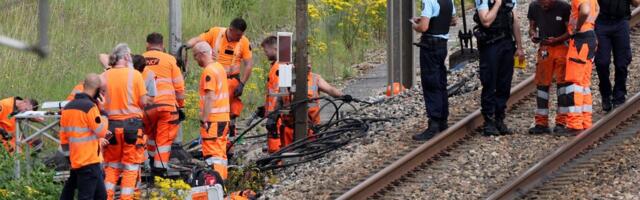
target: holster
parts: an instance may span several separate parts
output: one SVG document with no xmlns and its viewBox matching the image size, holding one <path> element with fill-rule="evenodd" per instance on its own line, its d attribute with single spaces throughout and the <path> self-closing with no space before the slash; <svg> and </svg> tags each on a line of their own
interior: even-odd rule
<svg viewBox="0 0 640 200">
<path fill-rule="evenodd" d="M 110 120 L 109 123 L 109 129 L 113 132 L 115 133 L 115 129 L 118 128 L 122 128 L 123 130 L 123 136 L 125 143 L 134 145 L 138 139 L 138 138 L 142 138 L 142 135 L 139 135 L 139 134 L 143 128 L 143 123 L 141 119 L 137 118 L 130 118 L 132 119 L 120 120 Z M 116 143 L 114 138 L 113 136 L 111 141 L 110 139 L 110 144 L 114 144 Z"/>
<path fill-rule="evenodd" d="M 492 44 L 502 39 L 504 39 L 511 35 L 504 32 L 490 32 L 482 30 L 479 26 L 475 26 L 473 29 L 473 34 L 476 38 L 478 42 L 478 45 L 485 45 Z"/>
</svg>

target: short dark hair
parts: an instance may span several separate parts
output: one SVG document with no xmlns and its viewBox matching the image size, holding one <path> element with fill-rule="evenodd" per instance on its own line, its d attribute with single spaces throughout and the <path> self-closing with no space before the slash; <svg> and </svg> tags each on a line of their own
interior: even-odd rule
<svg viewBox="0 0 640 200">
<path fill-rule="evenodd" d="M 146 42 L 150 44 L 163 44 L 163 37 L 160 33 L 154 32 L 150 34 L 149 34 L 146 39 Z"/>
<path fill-rule="evenodd" d="M 132 60 L 134 69 L 135 69 L 140 72 L 144 72 L 143 71 L 146 66 L 146 62 L 145 58 L 141 55 L 137 55 L 137 54 L 132 56 Z"/>
<path fill-rule="evenodd" d="M 37 100 L 29 98 L 29 99 L 26 100 L 32 105 L 33 108 L 33 111 L 37 111 L 39 106 L 39 104 Z"/>
<path fill-rule="evenodd" d="M 277 44 L 277 37 L 272 35 L 267 37 L 261 42 L 261 46 L 264 47 L 269 46 L 273 46 Z"/>
<path fill-rule="evenodd" d="M 233 19 L 230 24 L 230 27 L 237 29 L 243 32 L 247 29 L 247 25 L 245 20 L 243 19 L 238 17 L 238 18 Z"/>
</svg>

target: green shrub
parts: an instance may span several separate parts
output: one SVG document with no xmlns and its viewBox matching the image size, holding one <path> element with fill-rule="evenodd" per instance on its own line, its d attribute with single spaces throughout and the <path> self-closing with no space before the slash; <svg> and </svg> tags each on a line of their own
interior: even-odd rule
<svg viewBox="0 0 640 200">
<path fill-rule="evenodd" d="M 23 156 L 18 158 L 11 155 L 2 149 L 0 153 L 0 179 L 0 199 L 31 199 L 54 200 L 59 198 L 63 185 L 53 181 L 54 172 L 53 169 L 48 168 L 40 162 L 31 162 L 31 170 L 27 170 L 25 159 Z M 14 174 L 14 159 L 19 159 L 21 163 L 21 179 L 15 179 Z M 35 158 L 31 158 L 32 161 Z"/>
</svg>

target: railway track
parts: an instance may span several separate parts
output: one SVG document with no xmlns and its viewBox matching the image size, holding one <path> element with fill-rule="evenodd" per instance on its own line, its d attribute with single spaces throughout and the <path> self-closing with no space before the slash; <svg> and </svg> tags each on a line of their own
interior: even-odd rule
<svg viewBox="0 0 640 200">
<path fill-rule="evenodd" d="M 472 173 L 466 175 L 463 167 L 462 174 L 447 164 L 458 159 L 460 154 L 474 154 L 474 149 L 467 147 L 478 143 L 473 140 L 476 130 L 482 123 L 479 109 L 468 116 L 453 124 L 450 128 L 433 139 L 417 147 L 402 157 L 343 193 L 338 197 L 336 192 L 333 196 L 342 199 L 363 199 L 372 197 L 388 199 L 414 197 L 424 197 L 419 192 L 439 184 L 434 179 L 436 173 L 460 173 L 456 176 L 470 176 L 471 181 L 466 182 L 466 185 L 478 183 L 477 179 L 481 179 L 488 185 L 483 187 L 484 191 L 470 191 L 454 187 L 464 187 L 465 184 L 435 186 L 445 190 L 445 194 L 462 193 L 462 197 L 471 197 L 482 198 L 489 194 L 491 194 L 490 199 L 509 199 L 513 197 L 522 195 L 523 191 L 528 191 L 533 186 L 521 187 L 515 181 L 501 188 L 495 188 L 508 181 L 505 177 L 513 177 L 518 174 L 507 175 L 500 177 L 495 174 L 491 174 L 486 177 L 478 177 Z M 532 105 L 534 101 L 531 96 L 535 88 L 532 77 L 519 83 L 513 90 L 508 103 L 510 108 L 516 107 L 509 115 L 520 112 L 524 109 L 529 111 L 533 110 L 519 106 L 527 104 Z M 631 109 L 619 109 L 595 125 L 608 124 L 612 116 L 623 116 L 617 112 L 632 113 L 638 112 Z M 538 184 L 548 173 L 537 174 L 529 171 L 523 173 L 518 179 L 526 179 L 522 177 L 528 174 L 539 175 L 533 185 Z M 636 9 L 631 20 L 632 25 L 636 25 L 640 20 L 637 13 L 640 10 Z M 539 149 L 538 154 L 548 154 L 552 149 Z M 603 135 L 600 131 L 591 142 L 597 142 Z M 520 171 L 523 169 L 510 169 L 511 173 Z M 562 145 L 554 154 L 567 147 Z M 542 162 L 533 166 L 542 168 Z M 599 117 L 594 112 L 594 122 Z M 591 135 L 589 130 L 581 135 Z M 517 151 L 527 151 L 527 149 L 513 149 Z M 418 193 L 417 196 L 406 196 L 413 193 Z M 491 152 L 497 156 L 501 156 L 501 153 Z M 500 196 L 500 191 L 504 191 L 505 196 Z M 591 130 L 604 131 L 595 127 Z M 507 168 L 510 164 L 501 164 Z M 485 159 L 479 162 L 490 162 Z M 447 190 L 441 187 L 452 187 Z M 575 143 L 573 139 L 568 145 Z M 495 193 L 488 193 L 498 189 Z M 516 184 L 512 187 L 507 187 L 512 184 Z M 616 127 L 612 124 L 609 128 Z M 583 136 L 575 139 L 583 139 Z M 551 158 L 547 157 L 543 161 Z M 634 106 L 640 107 L 640 104 Z M 515 161 L 526 163 L 524 161 Z"/>
<path fill-rule="evenodd" d="M 510 199 L 524 197 L 528 199 L 555 199 L 563 194 L 558 191 L 589 175 L 588 170 L 595 171 L 599 168 L 609 166 L 614 158 L 609 156 L 624 145 L 626 141 L 638 136 L 640 132 L 640 94 L 639 92 L 623 105 L 598 122 L 590 129 L 584 132 L 546 157 L 517 177 L 490 195 L 487 199 Z M 633 13 L 631 21 L 632 28 L 640 23 L 640 8 L 636 8 Z M 640 36 L 637 29 L 631 34 L 635 44 Z"/>
</svg>

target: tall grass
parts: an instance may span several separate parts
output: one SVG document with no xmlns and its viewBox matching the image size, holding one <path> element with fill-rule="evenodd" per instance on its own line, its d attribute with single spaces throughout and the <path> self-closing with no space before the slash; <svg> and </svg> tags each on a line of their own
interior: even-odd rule
<svg viewBox="0 0 640 200">
<path fill-rule="evenodd" d="M 144 53 L 146 35 L 151 32 L 158 32 L 168 36 L 168 15 L 169 9 L 167 0 L 120 0 L 98 1 L 74 0 L 52 0 L 49 33 L 51 53 L 46 59 L 41 59 L 33 54 L 0 46 L 0 98 L 11 96 L 32 97 L 42 101 L 60 100 L 65 98 L 71 90 L 86 74 L 91 72 L 100 73 L 101 68 L 97 60 L 98 53 L 109 52 L 116 43 L 127 42 L 135 53 Z M 259 46 L 260 41 L 268 35 L 281 31 L 294 32 L 295 16 L 295 0 L 182 0 L 182 20 L 183 41 L 198 35 L 212 26 L 227 26 L 234 17 L 243 17 L 248 22 L 247 37 L 251 40 L 254 54 L 255 69 L 242 98 L 245 103 L 245 115 L 263 103 L 264 87 L 269 66 Z M 373 39 L 358 40 L 354 47 L 348 49 L 331 27 L 336 26 L 335 22 L 325 19 L 311 23 L 311 36 L 326 45 L 324 50 L 311 47 L 311 60 L 314 72 L 322 74 L 328 81 L 337 81 L 354 74 L 350 66 L 362 59 L 363 53 L 369 48 L 374 48 L 381 45 Z M 25 0 L 0 11 L 0 34 L 27 41 L 36 42 L 37 24 L 37 1 Z M 195 93 L 200 70 L 196 63 L 189 57 L 190 73 L 186 78 L 188 92 Z M 197 134 L 197 123 L 187 123 L 186 131 Z M 198 104 L 186 105 L 194 110 Z M 1 5 L 11 0 L 0 0 Z M 196 116 L 192 115 L 190 120 L 195 121 Z"/>
</svg>

